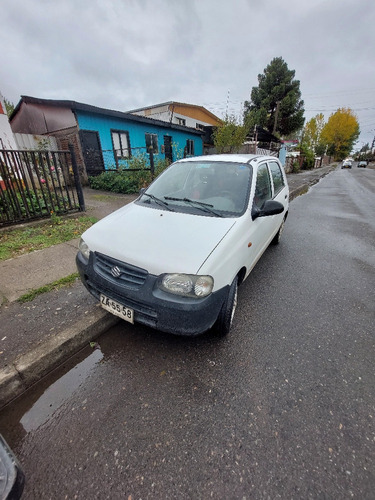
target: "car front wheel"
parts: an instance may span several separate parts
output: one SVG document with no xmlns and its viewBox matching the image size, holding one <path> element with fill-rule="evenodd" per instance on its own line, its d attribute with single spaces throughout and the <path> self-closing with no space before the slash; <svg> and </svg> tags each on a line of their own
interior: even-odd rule
<svg viewBox="0 0 375 500">
<path fill-rule="evenodd" d="M 228 334 L 232 325 L 234 315 L 237 304 L 238 282 L 238 277 L 236 276 L 231 285 L 226 299 L 224 303 L 220 312 L 214 328 L 219 336 L 224 336 Z"/>
<path fill-rule="evenodd" d="M 271 242 L 271 244 L 276 245 L 280 243 L 281 238 L 285 225 L 285 218 L 284 218 L 280 226 L 278 231 L 274 237 Z"/>
</svg>

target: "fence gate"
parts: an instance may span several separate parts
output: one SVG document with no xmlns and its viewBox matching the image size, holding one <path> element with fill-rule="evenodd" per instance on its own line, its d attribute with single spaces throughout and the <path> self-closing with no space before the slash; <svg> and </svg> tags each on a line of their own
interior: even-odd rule
<svg viewBox="0 0 375 500">
<path fill-rule="evenodd" d="M 0 226 L 18 223 L 51 216 L 51 212 L 58 214 L 65 214 L 70 212 L 81 211 L 85 209 L 77 167 L 75 160 L 73 148 L 69 146 L 69 151 L 9 150 L 0 150 Z"/>
</svg>

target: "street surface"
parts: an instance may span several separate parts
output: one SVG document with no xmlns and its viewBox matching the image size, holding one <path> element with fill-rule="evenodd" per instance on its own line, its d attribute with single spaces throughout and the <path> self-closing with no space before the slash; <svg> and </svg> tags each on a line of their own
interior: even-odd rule
<svg viewBox="0 0 375 500">
<path fill-rule="evenodd" d="M 232 331 L 226 339 L 218 339 L 210 333 L 196 338 L 181 338 L 159 333 L 141 326 L 122 323 L 99 338 L 96 346 L 89 347 L 73 360 L 0 414 L 0 429 L 23 465 L 27 477 L 24 499 L 209 499 L 301 499 L 373 499 L 375 490 L 375 372 L 374 301 L 375 279 L 375 170 L 353 168 L 349 170 L 338 169 L 323 179 L 306 194 L 293 201 L 282 241 L 278 247 L 269 248 L 239 291 L 239 300 Z"/>
</svg>

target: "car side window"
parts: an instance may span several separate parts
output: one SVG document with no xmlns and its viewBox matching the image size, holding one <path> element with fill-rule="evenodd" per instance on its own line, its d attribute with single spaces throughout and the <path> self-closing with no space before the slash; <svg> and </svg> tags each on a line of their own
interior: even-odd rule
<svg viewBox="0 0 375 500">
<path fill-rule="evenodd" d="M 278 163 L 276 162 L 271 162 L 273 161 L 269 162 L 269 166 L 271 173 L 273 181 L 274 189 L 274 195 L 278 194 L 282 189 L 285 185 L 285 184 L 281 169 Z"/>
<path fill-rule="evenodd" d="M 259 166 L 258 170 L 254 198 L 254 205 L 260 209 L 262 208 L 266 200 L 272 199 L 272 193 L 271 182 L 268 169 L 266 164 L 264 164 Z"/>
</svg>

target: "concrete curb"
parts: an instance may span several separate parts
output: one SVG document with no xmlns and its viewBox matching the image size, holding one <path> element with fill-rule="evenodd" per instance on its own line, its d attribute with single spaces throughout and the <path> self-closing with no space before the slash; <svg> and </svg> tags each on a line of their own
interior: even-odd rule
<svg viewBox="0 0 375 500">
<path fill-rule="evenodd" d="M 33 350 L 15 360 L 13 365 L 0 370 L 0 409 L 24 392 L 43 377 L 56 368 L 73 355 L 118 322 L 119 318 L 101 309 L 99 305 L 94 305 L 86 316 L 74 324 L 51 339 L 41 344 Z"/>
<path fill-rule="evenodd" d="M 306 183 L 291 191 L 290 190 L 289 197 L 289 201 L 291 201 L 297 197 L 307 192 L 310 185 Z"/>
</svg>

